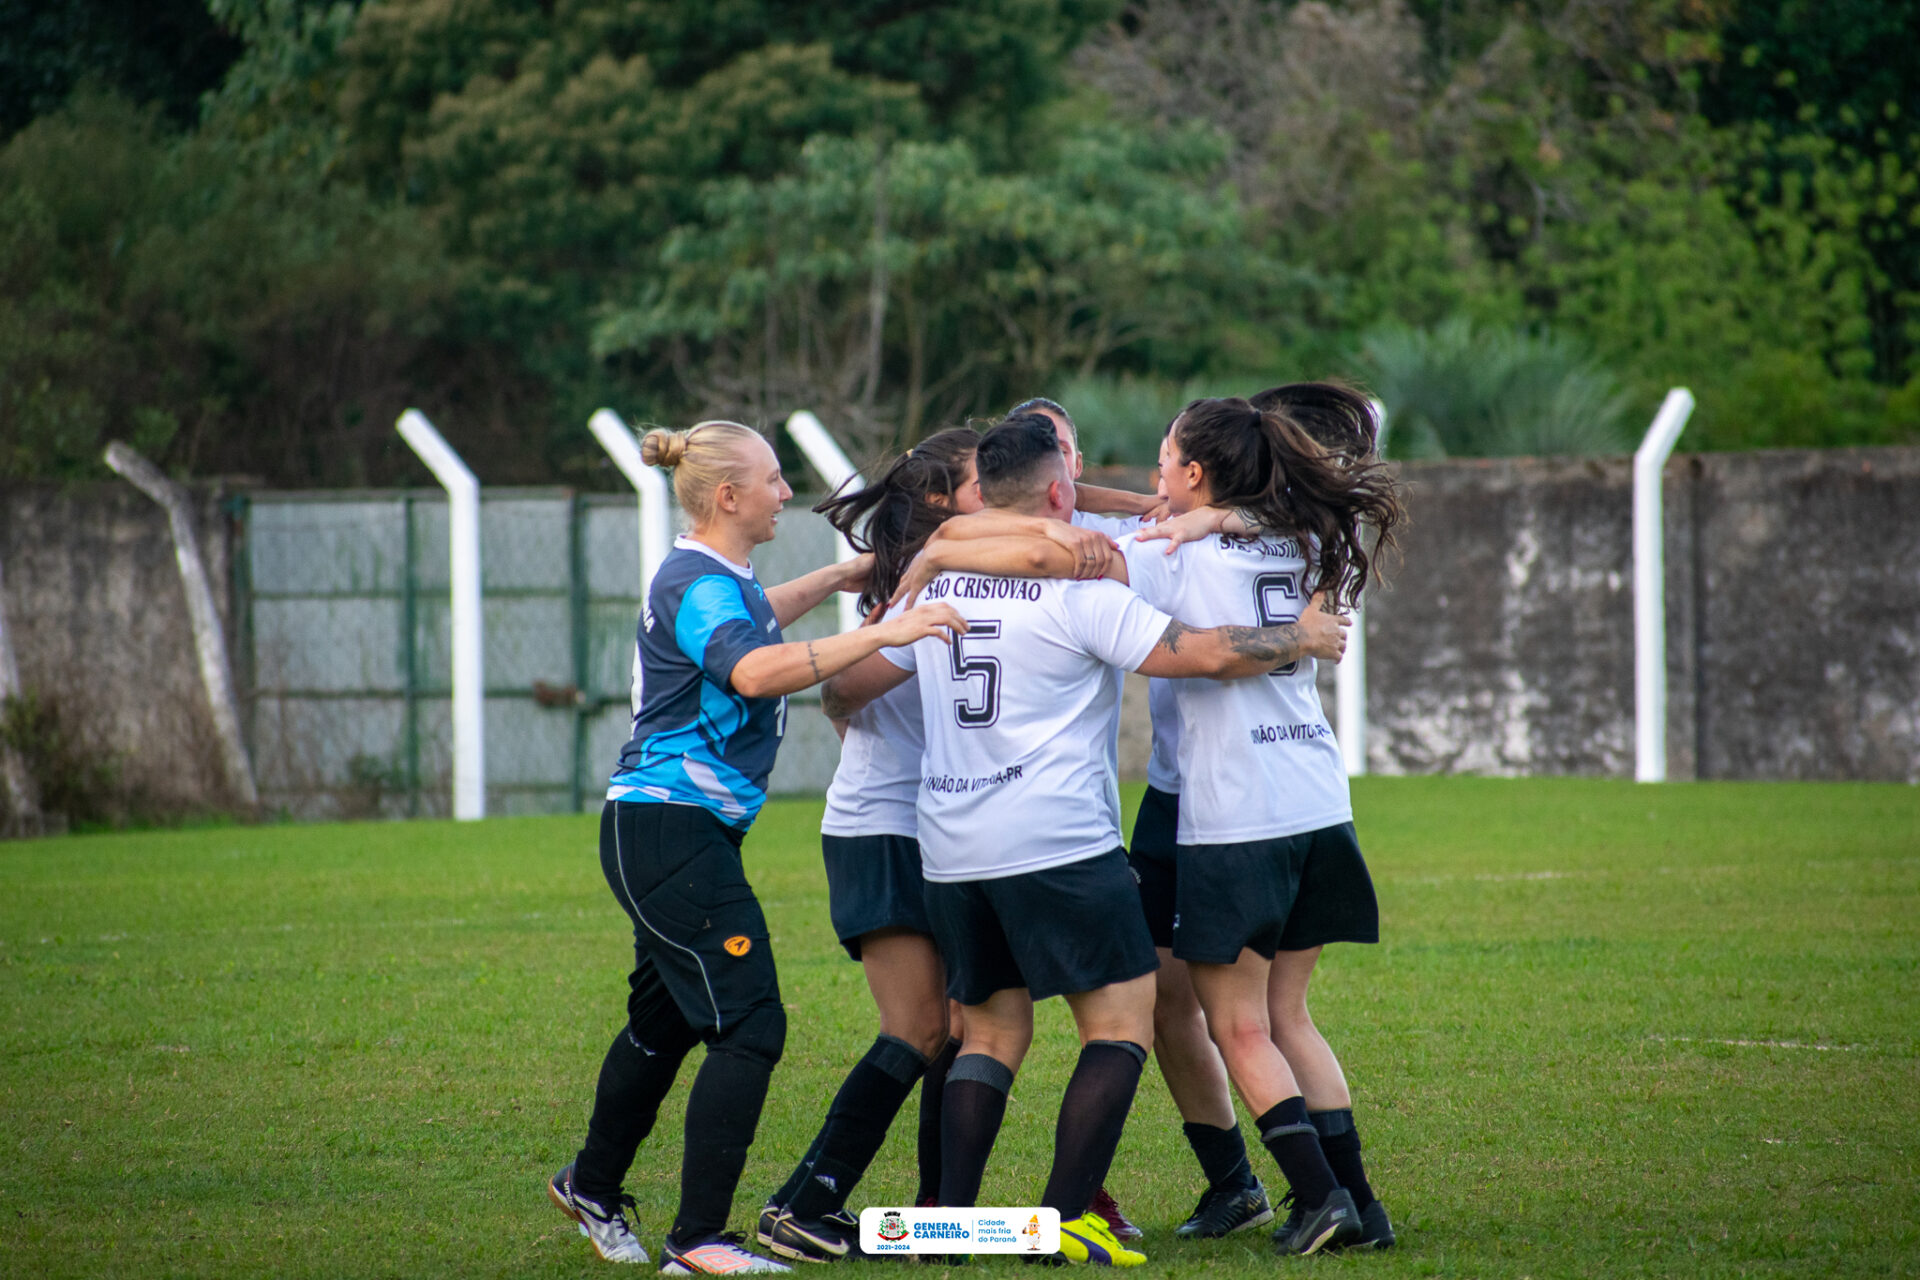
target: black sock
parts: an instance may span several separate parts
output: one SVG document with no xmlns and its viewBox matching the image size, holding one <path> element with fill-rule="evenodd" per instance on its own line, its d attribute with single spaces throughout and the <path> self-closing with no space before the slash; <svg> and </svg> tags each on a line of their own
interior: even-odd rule
<svg viewBox="0 0 1920 1280">
<path fill-rule="evenodd" d="M 784 1208 L 790 1205 L 793 1197 L 807 1176 L 808 1172 L 819 1155 L 826 1136 L 826 1130 L 823 1122 L 823 1128 L 816 1134 L 809 1147 L 786 1181 L 766 1202 Z"/>
<path fill-rule="evenodd" d="M 1350 1108 L 1309 1113 L 1309 1119 L 1317 1131 L 1322 1151 L 1339 1184 L 1352 1194 L 1357 1209 L 1363 1210 L 1376 1199 L 1367 1179 L 1361 1155 L 1361 1144 Z"/>
<path fill-rule="evenodd" d="M 1199 1163 L 1211 1189 L 1251 1187 L 1254 1178 L 1243 1137 L 1237 1124 L 1224 1128 L 1193 1122 L 1183 1122 L 1183 1132 Z"/>
<path fill-rule="evenodd" d="M 949 1071 L 942 1100 L 941 1183 L 938 1201 L 943 1206 L 972 1207 L 976 1204 L 986 1164 L 1004 1118 L 1013 1073 L 1005 1065 L 985 1054 L 969 1054 L 957 1057 Z"/>
<path fill-rule="evenodd" d="M 1054 1160 L 1040 1205 L 1058 1210 L 1063 1221 L 1084 1215 L 1107 1173 L 1124 1128 L 1146 1057 L 1145 1047 L 1131 1042 L 1094 1040 L 1084 1046 L 1063 1098 L 1057 1123 Z"/>
<path fill-rule="evenodd" d="M 762 1055 L 732 1051 L 723 1044 L 710 1046 L 688 1096 L 680 1200 L 672 1232 L 676 1245 L 687 1245 L 723 1230 L 767 1092 L 774 1063 Z"/>
<path fill-rule="evenodd" d="M 671 1029 L 655 1036 L 659 1046 L 645 1046 L 624 1026 L 611 1043 L 600 1070 L 585 1142 L 573 1161 L 572 1185 L 581 1195 L 598 1203 L 609 1203 L 618 1195 L 640 1145 L 653 1128 L 661 1101 L 671 1089 L 678 1071 L 696 1037 L 689 1027 L 682 1036 Z"/>
<path fill-rule="evenodd" d="M 1338 1184 L 1321 1149 L 1317 1132 L 1308 1120 L 1303 1099 L 1297 1095 L 1282 1101 L 1255 1121 L 1263 1143 L 1274 1157 L 1300 1205 L 1310 1212 L 1321 1207 Z"/>
<path fill-rule="evenodd" d="M 922 1078 L 917 1148 L 918 1186 L 915 1197 L 915 1205 L 931 1203 L 938 1197 L 941 1162 L 941 1104 L 948 1072 L 958 1054 L 961 1042 L 950 1038 L 942 1051 L 930 1061 Z"/>
<path fill-rule="evenodd" d="M 884 1141 L 889 1127 L 927 1065 L 927 1058 L 898 1037 L 881 1035 L 850 1072 L 833 1101 L 819 1139 L 819 1149 L 799 1187 L 787 1203 L 796 1218 L 811 1221 L 842 1208 Z"/>
</svg>

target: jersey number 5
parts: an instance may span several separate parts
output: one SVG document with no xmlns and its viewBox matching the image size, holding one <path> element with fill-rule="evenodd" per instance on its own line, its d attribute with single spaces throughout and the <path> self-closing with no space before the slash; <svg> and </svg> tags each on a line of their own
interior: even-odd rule
<svg viewBox="0 0 1920 1280">
<path fill-rule="evenodd" d="M 1253 586 L 1257 616 L 1262 627 L 1280 626 L 1296 621 L 1300 613 L 1300 581 L 1295 573 L 1276 572 L 1259 574 L 1255 579 Z M 1269 674 L 1276 677 L 1292 676 L 1298 671 L 1298 660 L 1273 669 Z"/>
<path fill-rule="evenodd" d="M 999 620 L 970 620 L 966 636 L 955 637 L 949 648 L 952 679 L 967 686 L 964 696 L 956 700 L 954 710 L 958 725 L 963 728 L 985 728 L 996 724 L 999 712 L 1001 667 L 999 659 L 983 654 L 968 655 L 962 650 L 965 644 L 975 641 L 997 639 L 1002 632 Z M 983 682 L 976 687 L 973 682 L 977 676 Z"/>
</svg>

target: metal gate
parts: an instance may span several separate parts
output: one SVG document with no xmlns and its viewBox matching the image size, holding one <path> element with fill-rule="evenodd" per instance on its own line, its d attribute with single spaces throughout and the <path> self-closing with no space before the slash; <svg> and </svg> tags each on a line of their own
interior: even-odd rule
<svg viewBox="0 0 1920 1280">
<path fill-rule="evenodd" d="M 234 560 L 243 713 L 264 804 L 299 817 L 445 816 L 450 811 L 451 707 L 447 507 L 439 491 L 256 493 L 242 500 L 243 542 Z M 618 749 L 628 736 L 639 570 L 636 509 L 632 498 L 551 490 L 484 490 L 481 513 L 488 814 L 572 812 L 597 806 Z M 789 742 L 771 785 L 777 791 L 822 791 L 838 758 L 838 742 L 824 720 L 801 705 L 789 717 Z M 754 557 L 761 580 L 773 584 L 832 560 L 832 530 L 797 498 L 783 517 L 780 537 Z M 788 629 L 789 639 L 831 634 L 836 620 L 829 604 Z M 811 690 L 795 703 L 818 702 Z"/>
</svg>

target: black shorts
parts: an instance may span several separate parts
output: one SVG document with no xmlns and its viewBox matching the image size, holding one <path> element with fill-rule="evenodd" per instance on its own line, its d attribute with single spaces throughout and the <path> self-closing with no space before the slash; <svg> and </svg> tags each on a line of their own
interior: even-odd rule
<svg viewBox="0 0 1920 1280">
<path fill-rule="evenodd" d="M 704 809 L 685 805 L 608 801 L 603 811 L 600 838 L 601 864 L 612 891 L 635 924 L 635 968 L 631 980 L 630 1018 L 644 1040 L 645 1000 L 662 985 L 687 1023 L 704 1035 L 726 1030 L 759 1005 L 780 1006 L 779 988 L 764 913 L 744 875 L 739 849 L 741 835 Z"/>
<path fill-rule="evenodd" d="M 821 839 L 830 899 L 830 915 L 835 934 L 852 959 L 860 959 L 860 937 L 880 929 L 905 929 L 924 934 L 932 933 L 925 907 L 920 851 L 917 839 L 898 835 L 843 837 L 823 833 Z"/>
<path fill-rule="evenodd" d="M 1179 804 L 1179 794 L 1160 791 L 1150 786 L 1146 790 L 1137 813 L 1128 858 L 1138 884 L 1142 907 L 1153 943 L 1158 948 L 1171 948 L 1175 908 L 1175 862 Z"/>
<path fill-rule="evenodd" d="M 1121 848 L 1091 858 L 1006 878 L 948 883 L 926 882 L 926 905 L 934 936 L 948 971 L 948 995 L 964 1005 L 979 1005 L 999 989 L 1026 988 L 1034 1000 L 1089 991 L 1152 973 L 1159 965 L 1140 907 L 1139 894 Z"/>
<path fill-rule="evenodd" d="M 1274 839 L 1227 844 L 1178 846 L 1172 950 L 1178 958 L 1192 962 L 1230 964 L 1248 947 L 1270 960 L 1277 950 L 1300 951 L 1338 941 L 1378 942 L 1378 906 L 1351 821 L 1311 832 Z"/>
</svg>

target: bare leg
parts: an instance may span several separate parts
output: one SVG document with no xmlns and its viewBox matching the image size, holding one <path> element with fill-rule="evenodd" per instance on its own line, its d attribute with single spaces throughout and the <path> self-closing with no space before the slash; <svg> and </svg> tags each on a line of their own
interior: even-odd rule
<svg viewBox="0 0 1920 1280">
<path fill-rule="evenodd" d="M 1284 1099 L 1301 1094 L 1287 1060 L 1271 1037 L 1267 997 L 1270 963 L 1250 949 L 1243 949 L 1239 958 L 1231 965 L 1193 963 L 1187 966 L 1214 1043 L 1218 1046 L 1228 1074 L 1250 1112 L 1258 1118 Z"/>
<path fill-rule="evenodd" d="M 1169 949 L 1160 948 L 1154 1011 L 1154 1052 L 1170 1093 L 1183 1120 L 1220 1129 L 1232 1128 L 1236 1123 L 1225 1065 L 1211 1038 L 1185 962 L 1173 957 Z"/>
<path fill-rule="evenodd" d="M 1309 1015 L 1306 999 L 1308 986 L 1321 949 L 1276 953 L 1268 984 L 1268 1003 L 1272 1040 L 1286 1058 L 1311 1113 L 1351 1108 L 1351 1098 L 1340 1063 Z"/>
<path fill-rule="evenodd" d="M 865 934 L 861 939 L 861 959 L 870 991 L 880 1014 L 880 1033 L 904 1041 L 929 1058 L 938 1053 L 947 1039 L 949 1016 L 944 967 L 931 936 L 904 929 L 887 929 Z"/>
</svg>

